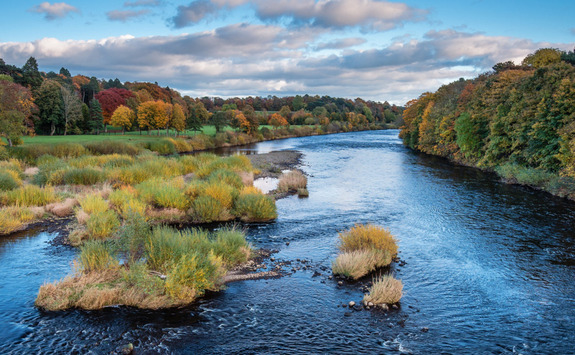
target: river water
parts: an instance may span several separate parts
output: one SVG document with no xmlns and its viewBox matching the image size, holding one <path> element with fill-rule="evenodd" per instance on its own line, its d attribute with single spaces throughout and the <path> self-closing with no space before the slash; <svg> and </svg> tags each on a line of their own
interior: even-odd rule
<svg viewBox="0 0 575 355">
<path fill-rule="evenodd" d="M 495 176 L 469 168 L 455 166 L 443 160 L 414 153 L 403 147 L 396 130 L 351 133 L 265 142 L 243 149 L 246 154 L 293 148 L 303 153 L 303 169 L 308 175 L 309 199 L 290 197 L 277 202 L 279 217 L 275 223 L 249 226 L 248 237 L 253 246 L 278 249 L 275 259 L 311 266 L 278 279 L 245 281 L 230 284 L 224 291 L 212 294 L 188 308 L 164 311 L 141 311 L 121 307 L 95 311 L 41 312 L 33 307 L 37 289 L 43 282 L 58 279 L 69 273 L 75 253 L 73 249 L 53 246 L 48 243 L 56 235 L 31 231 L 0 240 L 0 353 L 111 353 L 130 341 L 139 353 L 229 354 L 234 353 L 332 353 L 343 354 L 378 353 L 451 354 L 474 353 L 573 354 L 575 346 L 575 204 L 540 192 L 499 183 Z M 360 302 L 364 294 L 357 283 L 339 286 L 326 270 L 337 255 L 337 233 L 356 224 L 369 222 L 388 227 L 397 238 L 404 266 L 394 265 L 391 270 L 405 284 L 400 309 L 388 311 L 354 311 L 340 306 L 351 301 Z"/>
</svg>

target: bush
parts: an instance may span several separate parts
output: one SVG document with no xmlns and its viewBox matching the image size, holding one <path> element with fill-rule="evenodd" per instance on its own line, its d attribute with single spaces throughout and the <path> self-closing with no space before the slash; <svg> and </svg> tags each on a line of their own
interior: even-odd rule
<svg viewBox="0 0 575 355">
<path fill-rule="evenodd" d="M 369 294 L 364 296 L 364 302 L 371 302 L 375 304 L 394 304 L 400 301 L 402 294 L 403 285 L 401 281 L 396 279 L 392 275 L 379 276 L 381 277 L 374 278 L 373 283 L 369 290 Z"/>
<path fill-rule="evenodd" d="M 279 179 L 277 191 L 281 192 L 296 191 L 299 189 L 305 189 L 307 185 L 307 178 L 299 171 L 295 170 L 281 175 Z"/>
<path fill-rule="evenodd" d="M 372 250 L 355 250 L 357 251 L 348 252 L 338 255 L 335 261 L 332 265 L 332 270 L 334 274 L 342 275 L 356 279 L 360 278 L 375 270 L 378 267 L 389 265 L 391 262 L 391 257 L 388 251 Z"/>
<path fill-rule="evenodd" d="M 112 210 L 106 210 L 108 211 L 101 212 L 101 211 L 92 213 L 89 218 L 86 224 L 89 239 L 95 239 L 104 240 L 110 238 L 118 229 L 120 225 L 120 222 L 116 213 Z"/>
<path fill-rule="evenodd" d="M 244 186 L 242 178 L 235 172 L 225 169 L 219 169 L 214 171 L 208 176 L 207 180 L 211 183 L 223 183 L 232 186 L 237 189 L 241 189 Z"/>
<path fill-rule="evenodd" d="M 109 249 L 106 244 L 100 241 L 87 241 L 80 248 L 79 261 L 83 271 L 87 273 L 95 271 L 100 271 L 118 267 L 118 262 L 110 253 Z"/>
<path fill-rule="evenodd" d="M 181 178 L 175 180 L 167 181 L 160 179 L 150 179 L 136 186 L 136 189 L 140 198 L 146 203 L 153 204 L 159 207 L 170 208 L 176 208 L 180 210 L 184 210 L 188 209 L 190 203 L 184 192 L 183 180 Z"/>
<path fill-rule="evenodd" d="M 146 252 L 146 258 L 148 265 L 151 269 L 164 272 L 170 269 L 172 265 L 182 257 L 195 251 L 201 251 L 207 254 L 211 249 L 211 244 L 208 232 L 196 229 L 184 231 L 178 231 L 172 228 L 160 226 L 155 228 L 146 242 L 145 248 Z"/>
<path fill-rule="evenodd" d="M 203 191 L 200 194 L 200 196 L 208 196 L 213 198 L 219 202 L 222 207 L 228 210 L 232 208 L 233 200 L 238 194 L 237 190 L 233 187 L 227 184 L 223 181 L 213 180 L 205 186 Z"/>
<path fill-rule="evenodd" d="M 339 248 L 343 252 L 350 252 L 360 250 L 370 250 L 374 249 L 389 252 L 392 258 L 397 254 L 398 248 L 395 239 L 388 230 L 378 226 L 368 224 L 366 225 L 357 225 L 348 230 L 341 233 L 339 235 L 341 243 Z"/>
<path fill-rule="evenodd" d="M 0 209 L 0 235 L 6 235 L 20 230 L 24 227 L 24 223 L 18 217 L 16 209 L 21 209 L 18 207 L 9 207 Z"/>
<path fill-rule="evenodd" d="M 252 193 L 244 193 L 239 195 L 235 202 L 234 210 L 234 214 L 238 217 L 247 222 L 260 222 L 272 220 L 277 218 L 277 213 L 275 201 L 269 197 L 262 194 Z"/>
<path fill-rule="evenodd" d="M 497 167 L 495 170 L 501 177 L 509 182 L 536 187 L 544 187 L 548 182 L 553 180 L 554 175 L 548 172 L 538 169 L 526 167 L 514 163 L 510 163 Z"/>
<path fill-rule="evenodd" d="M 10 191 L 8 191 L 4 194 L 3 201 L 4 205 L 33 206 L 43 206 L 56 201 L 56 196 L 53 188 L 49 187 L 42 188 L 34 185 L 27 185 Z"/>
</svg>

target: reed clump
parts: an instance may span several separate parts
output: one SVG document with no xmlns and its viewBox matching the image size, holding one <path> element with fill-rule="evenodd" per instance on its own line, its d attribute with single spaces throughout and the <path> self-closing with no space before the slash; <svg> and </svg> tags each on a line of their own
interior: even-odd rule
<svg viewBox="0 0 575 355">
<path fill-rule="evenodd" d="M 371 302 L 376 305 L 387 304 L 394 304 L 400 301 L 402 295 L 403 285 L 401 281 L 396 279 L 391 275 L 383 275 L 373 279 L 372 285 L 369 289 L 369 293 L 364 296 L 364 302 Z"/>
<path fill-rule="evenodd" d="M 291 191 L 296 192 L 301 189 L 306 189 L 307 185 L 307 179 L 303 173 L 297 170 L 294 170 L 287 173 L 282 174 L 279 179 L 277 191 L 280 192 L 289 192 Z"/>
<path fill-rule="evenodd" d="M 339 234 L 340 243 L 339 248 L 341 252 L 333 263 L 332 268 L 333 273 L 342 275 L 356 279 L 360 278 L 381 267 L 389 265 L 397 253 L 398 249 L 397 244 L 395 239 L 387 229 L 374 225 L 369 224 L 365 225 L 357 225 Z"/>
</svg>

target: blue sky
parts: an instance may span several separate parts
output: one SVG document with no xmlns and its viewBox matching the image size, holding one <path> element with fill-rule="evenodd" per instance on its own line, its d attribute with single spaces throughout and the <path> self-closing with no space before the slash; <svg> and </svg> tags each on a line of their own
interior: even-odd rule
<svg viewBox="0 0 575 355">
<path fill-rule="evenodd" d="M 198 0 L 194 1 L 144 0 L 114 1 L 105 0 L 48 2 L 21 0 L 11 2 L 0 25 L 0 57 L 8 63 L 20 66 L 31 56 L 37 57 L 41 71 L 58 70 L 63 66 L 74 74 L 133 81 L 149 81 L 172 87 L 192 96 L 254 96 L 308 94 L 370 99 L 402 104 L 426 91 L 433 91 L 443 84 L 462 77 L 471 77 L 488 70 L 497 62 L 511 60 L 517 62 L 540 47 L 553 47 L 566 50 L 575 48 L 575 1 L 472 1 L 414 1 L 392 2 L 377 0 Z"/>
</svg>

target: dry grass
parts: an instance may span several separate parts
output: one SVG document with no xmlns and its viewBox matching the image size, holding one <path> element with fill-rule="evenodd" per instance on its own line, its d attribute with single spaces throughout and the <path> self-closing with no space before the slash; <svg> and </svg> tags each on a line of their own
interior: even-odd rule
<svg viewBox="0 0 575 355">
<path fill-rule="evenodd" d="M 372 287 L 369 290 L 369 294 L 364 296 L 364 302 L 371 302 L 375 304 L 394 304 L 400 301 L 402 295 L 403 285 L 401 281 L 396 279 L 390 275 L 385 275 L 374 278 Z"/>
<path fill-rule="evenodd" d="M 343 253 L 338 256 L 332 265 L 332 270 L 334 274 L 344 275 L 356 279 L 360 278 L 375 270 L 378 267 L 389 265 L 391 262 L 391 257 L 389 253 L 385 251 L 371 250 L 358 250 L 355 251 Z"/>
<path fill-rule="evenodd" d="M 44 208 L 40 207 L 27 207 L 11 206 L 0 209 L 0 235 L 6 235 L 25 229 L 28 223 L 32 222 L 41 218 L 44 213 Z"/>
<path fill-rule="evenodd" d="M 299 171 L 296 170 L 280 175 L 277 191 L 280 192 L 296 191 L 299 189 L 303 189 L 307 187 L 307 178 Z"/>
<path fill-rule="evenodd" d="M 373 249 L 387 251 L 393 257 L 397 254 L 398 248 L 395 238 L 391 235 L 390 231 L 381 227 L 369 224 L 365 225 L 357 225 L 339 234 L 341 243 L 339 248 L 343 252 L 349 252 L 359 250 L 368 250 Z"/>
<path fill-rule="evenodd" d="M 162 208 L 160 209 L 149 209 L 146 214 L 146 218 L 152 222 L 167 223 L 171 224 L 185 222 L 187 219 L 187 215 L 185 211 L 180 210 L 176 208 Z"/>
<path fill-rule="evenodd" d="M 254 181 L 254 173 L 252 172 L 248 172 L 240 171 L 242 172 L 238 172 L 238 174 L 240 177 L 242 181 L 243 185 L 248 186 L 252 186 Z"/>
<path fill-rule="evenodd" d="M 46 207 L 46 211 L 58 217 L 70 216 L 74 214 L 74 206 L 78 205 L 78 201 L 74 198 L 67 198 L 66 201 L 49 204 Z"/>
</svg>

